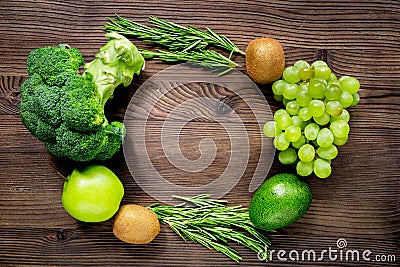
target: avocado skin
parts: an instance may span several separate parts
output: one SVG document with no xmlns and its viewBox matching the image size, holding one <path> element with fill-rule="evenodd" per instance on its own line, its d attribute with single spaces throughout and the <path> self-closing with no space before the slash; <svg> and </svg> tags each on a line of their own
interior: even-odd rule
<svg viewBox="0 0 400 267">
<path fill-rule="evenodd" d="M 312 191 L 309 185 L 299 179 L 295 174 L 283 173 L 282 174 L 278 174 L 268 179 L 258 188 L 253 197 L 249 209 L 249 216 L 254 226 L 263 230 L 275 230 L 286 226 L 296 221 L 304 215 L 310 207 L 312 200 Z"/>
</svg>

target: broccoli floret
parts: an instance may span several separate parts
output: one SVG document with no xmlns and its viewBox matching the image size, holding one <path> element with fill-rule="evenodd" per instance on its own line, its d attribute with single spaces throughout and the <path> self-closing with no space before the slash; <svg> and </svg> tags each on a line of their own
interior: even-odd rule
<svg viewBox="0 0 400 267">
<path fill-rule="evenodd" d="M 45 98 L 39 97 L 46 95 L 49 91 L 52 92 L 51 87 L 46 86 L 42 79 L 38 74 L 34 74 L 27 79 L 21 87 L 21 96 L 20 112 L 23 124 L 41 141 L 46 142 L 50 142 L 55 140 L 55 135 L 54 128 L 60 122 L 59 109 L 54 107 L 54 99 L 60 99 L 56 90 L 49 98 Z M 53 107 L 53 109 L 47 109 L 46 104 Z M 51 114 L 57 116 L 48 116 Z"/>
<path fill-rule="evenodd" d="M 28 75 L 39 74 L 44 80 L 45 78 L 46 83 L 51 85 L 56 84 L 60 74 L 67 72 L 71 72 L 76 73 L 84 61 L 83 57 L 79 50 L 75 48 L 71 48 L 67 45 L 60 44 L 58 47 L 53 47 L 49 46 L 33 50 L 29 53 L 26 65 L 27 69 Z"/>
<path fill-rule="evenodd" d="M 54 127 L 45 122 L 34 112 L 30 111 L 30 103 L 22 100 L 20 110 L 23 124 L 30 130 L 33 135 L 43 142 L 54 142 L 55 140 L 55 134 Z"/>
<path fill-rule="evenodd" d="M 21 87 L 21 98 L 20 113 L 22 121 L 28 130 L 41 141 L 45 142 L 46 147 L 54 156 L 67 157 L 76 161 L 105 160 L 110 159 L 120 148 L 125 135 L 125 126 L 119 122 L 109 122 L 104 114 L 104 107 L 108 99 L 112 98 L 114 90 L 121 84 L 128 87 L 134 75 L 140 73 L 144 66 L 144 59 L 134 45 L 127 39 L 121 35 L 114 33 L 105 34 L 109 39 L 108 43 L 100 49 L 93 61 L 84 65 L 84 71 L 81 76 L 78 71 L 83 62 L 83 58 L 79 50 L 65 45 L 57 47 L 46 47 L 35 49 L 29 53 L 27 61 L 28 78 Z"/>
<path fill-rule="evenodd" d="M 63 123 L 59 128 L 56 129 L 56 142 L 60 150 L 64 152 L 67 151 L 67 156 L 72 159 L 78 161 L 89 161 L 93 159 L 97 154 L 100 151 L 101 147 L 105 145 L 106 141 L 106 134 L 104 130 L 97 131 L 93 132 L 79 132 L 70 130 L 70 128 Z"/>
<path fill-rule="evenodd" d="M 97 94 L 97 86 L 93 81 L 76 74 L 69 77 L 64 86 L 62 91 L 64 92 L 61 101 L 63 103 L 61 107 L 61 115 L 63 120 L 69 128 L 79 131 L 88 131 L 95 130 L 101 127 L 106 120 L 104 113 L 104 107 L 102 104 L 102 99 L 99 98 Z"/>
<path fill-rule="evenodd" d="M 105 127 L 106 136 L 107 142 L 106 140 L 105 144 L 97 154 L 95 159 L 102 161 L 103 161 L 112 157 L 120 148 L 126 133 L 125 125 L 119 122 L 115 121 Z"/>
</svg>

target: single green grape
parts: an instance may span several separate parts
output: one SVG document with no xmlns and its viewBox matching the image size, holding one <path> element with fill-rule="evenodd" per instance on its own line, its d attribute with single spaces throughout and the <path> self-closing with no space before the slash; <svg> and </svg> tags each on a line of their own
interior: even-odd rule
<svg viewBox="0 0 400 267">
<path fill-rule="evenodd" d="M 282 150 L 286 150 L 289 147 L 290 143 L 286 138 L 284 132 L 283 132 L 279 134 L 274 138 L 274 144 L 275 148 L 282 151 Z"/>
<path fill-rule="evenodd" d="M 346 108 L 352 105 L 353 101 L 353 97 L 352 94 L 346 91 L 342 90 L 340 97 L 339 96 L 338 100 L 341 104 L 343 108 Z"/>
<path fill-rule="evenodd" d="M 300 107 L 296 100 L 291 100 L 293 101 L 289 101 L 286 105 L 286 111 L 291 115 L 297 115 L 300 109 Z"/>
<path fill-rule="evenodd" d="M 325 96 L 327 100 L 336 100 L 340 97 L 341 93 L 341 89 L 339 85 L 334 83 L 329 83 L 325 91 Z"/>
<path fill-rule="evenodd" d="M 334 121 L 338 120 L 342 120 L 346 122 L 349 122 L 350 118 L 350 116 L 349 112 L 345 109 L 343 109 L 342 113 L 338 116 L 331 116 L 330 122 L 332 123 Z"/>
<path fill-rule="evenodd" d="M 282 80 L 279 80 L 275 81 L 272 85 L 272 90 L 274 94 L 278 95 L 282 95 L 283 93 L 283 89 L 288 83 L 286 81 Z"/>
<path fill-rule="evenodd" d="M 314 69 L 314 77 L 319 78 L 321 78 L 327 80 L 330 78 L 331 73 L 331 69 L 326 65 L 319 65 L 321 66 L 316 66 Z"/>
<path fill-rule="evenodd" d="M 310 120 L 312 118 L 312 114 L 310 112 L 308 107 L 304 107 L 299 110 L 298 116 L 301 120 L 306 121 Z"/>
<path fill-rule="evenodd" d="M 296 100 L 300 107 L 307 107 L 310 102 L 312 99 L 312 98 L 308 93 L 308 88 L 306 92 L 306 90 L 301 90 L 297 93 Z"/>
<path fill-rule="evenodd" d="M 297 153 L 295 149 L 289 147 L 285 150 L 279 152 L 278 157 L 279 161 L 283 164 L 288 165 L 294 163 L 297 159 Z"/>
<path fill-rule="evenodd" d="M 282 114 L 275 120 L 276 122 L 277 127 L 282 130 L 286 130 L 291 124 L 292 126 L 292 121 L 290 115 L 288 114 Z"/>
<path fill-rule="evenodd" d="M 330 76 L 327 81 L 330 82 L 337 80 L 337 78 L 335 74 L 331 72 Z"/>
<path fill-rule="evenodd" d="M 294 66 L 288 66 L 290 67 L 286 67 L 283 72 L 283 79 L 289 83 L 294 84 L 300 81 L 301 80 L 299 76 L 299 69 Z"/>
<path fill-rule="evenodd" d="M 313 166 L 314 161 L 307 162 L 301 161 L 299 161 L 296 166 L 296 171 L 298 175 L 303 176 L 307 176 L 311 175 L 314 169 Z"/>
<path fill-rule="evenodd" d="M 306 81 L 310 79 L 311 77 L 312 79 L 313 73 L 310 67 L 306 67 L 304 68 L 300 68 L 299 71 L 299 76 L 302 81 Z"/>
<path fill-rule="evenodd" d="M 315 150 L 313 146 L 309 144 L 305 144 L 299 148 L 298 152 L 298 156 L 301 161 L 307 162 L 311 162 L 315 157 Z"/>
<path fill-rule="evenodd" d="M 323 159 L 319 158 L 315 160 L 314 165 L 314 173 L 317 177 L 322 178 L 326 178 L 329 176 L 330 176 L 332 169 L 331 171 L 331 166 L 329 162 Z"/>
<path fill-rule="evenodd" d="M 278 109 L 274 114 L 274 120 L 276 121 L 278 117 L 282 115 L 283 114 L 289 115 L 287 111 L 284 109 Z"/>
<path fill-rule="evenodd" d="M 287 140 L 291 142 L 295 142 L 299 140 L 302 134 L 301 133 L 301 129 L 297 126 L 290 125 L 285 131 L 285 136 Z"/>
<path fill-rule="evenodd" d="M 348 139 L 348 136 L 347 136 L 343 138 L 337 138 L 335 137 L 333 144 L 334 142 L 334 145 L 338 146 L 342 146 L 347 143 Z"/>
<path fill-rule="evenodd" d="M 317 148 L 316 152 L 319 157 L 327 160 L 331 160 L 337 157 L 338 153 L 338 150 L 336 146 L 334 145 L 330 145 L 332 146 L 325 147 L 321 147 Z"/>
<path fill-rule="evenodd" d="M 283 96 L 281 95 L 277 95 L 275 94 L 273 95 L 275 100 L 278 102 L 282 102 L 283 100 Z"/>
<path fill-rule="evenodd" d="M 332 101 L 327 102 L 325 109 L 326 113 L 327 113 L 332 116 L 338 116 L 342 113 L 343 109 L 343 108 L 340 102 L 334 100 Z"/>
<path fill-rule="evenodd" d="M 307 140 L 304 135 L 301 135 L 300 139 L 295 142 L 292 142 L 292 146 L 297 149 L 299 149 L 302 145 L 306 144 Z"/>
<path fill-rule="evenodd" d="M 354 94 L 357 93 L 360 87 L 360 83 L 359 82 L 356 78 L 349 76 L 343 76 L 339 79 L 341 86 L 342 90 L 344 90 L 350 93 L 350 94 Z"/>
<path fill-rule="evenodd" d="M 299 90 L 299 86 L 296 84 L 288 84 L 283 87 L 283 92 L 282 90 L 283 97 L 289 100 L 291 100 L 295 99 Z"/>
<path fill-rule="evenodd" d="M 349 134 L 350 128 L 347 122 L 346 122 L 342 120 L 337 120 L 333 122 L 332 122 L 329 127 L 333 134 L 335 138 L 344 138 Z"/>
<path fill-rule="evenodd" d="M 316 140 L 319 147 L 331 147 L 334 141 L 334 136 L 330 129 L 326 128 L 324 128 L 319 131 L 319 132 Z"/>
<path fill-rule="evenodd" d="M 322 126 L 328 124 L 330 121 L 331 116 L 328 113 L 324 112 L 321 116 L 315 117 L 313 117 L 313 119 L 317 124 Z"/>
<path fill-rule="evenodd" d="M 310 66 L 310 65 L 307 61 L 303 60 L 299 60 L 295 62 L 293 66 L 300 70 L 300 69 L 305 68 L 309 68 Z"/>
<path fill-rule="evenodd" d="M 312 78 L 314 79 L 310 79 L 308 87 L 308 93 L 312 98 L 319 99 L 323 99 L 325 96 L 326 81 L 318 78 Z"/>
<path fill-rule="evenodd" d="M 359 103 L 360 99 L 360 97 L 358 93 L 355 93 L 351 96 L 353 96 L 353 101 L 351 105 L 351 107 L 355 106 Z"/>
<path fill-rule="evenodd" d="M 315 61 L 310 65 L 315 68 L 319 66 L 327 66 L 327 63 L 322 60 L 319 60 Z"/>
<path fill-rule="evenodd" d="M 309 111 L 313 117 L 317 117 L 322 116 L 325 111 L 325 105 L 323 101 L 322 100 L 314 99 L 309 103 L 308 108 Z"/>
<path fill-rule="evenodd" d="M 304 133 L 305 137 L 309 140 L 315 140 L 317 137 L 320 130 L 320 127 L 315 123 L 309 123 L 304 129 Z"/>
<path fill-rule="evenodd" d="M 276 136 L 279 131 L 280 133 L 280 129 L 276 127 L 276 122 L 274 121 L 269 121 L 264 124 L 263 131 L 265 135 L 266 136 L 271 138 Z"/>
</svg>

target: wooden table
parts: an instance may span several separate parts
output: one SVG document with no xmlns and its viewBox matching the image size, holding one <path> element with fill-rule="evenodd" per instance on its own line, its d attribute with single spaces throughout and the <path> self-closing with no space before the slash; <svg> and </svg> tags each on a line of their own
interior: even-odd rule
<svg viewBox="0 0 400 267">
<path fill-rule="evenodd" d="M 274 37 L 283 44 L 288 65 L 299 59 L 311 60 L 324 59 L 337 75 L 351 75 L 359 78 L 361 102 L 351 110 L 351 130 L 349 142 L 340 149 L 339 157 L 333 161 L 333 175 L 328 179 L 308 178 L 314 194 L 312 205 L 306 215 L 296 223 L 269 235 L 273 249 L 286 251 L 287 262 L 275 258 L 269 266 L 398 266 L 400 261 L 399 246 L 400 207 L 399 203 L 400 127 L 400 6 L 398 1 L 352 1 L 348 0 L 330 1 L 223 1 L 7 1 L 0 2 L 0 124 L 0 266 L 20 266 L 24 265 L 65 266 L 93 265 L 104 266 L 235 266 L 236 264 L 221 254 L 207 249 L 198 244 L 185 243 L 164 225 L 160 234 L 150 245 L 135 246 L 123 243 L 113 237 L 111 220 L 103 223 L 89 224 L 76 221 L 65 212 L 61 204 L 62 180 L 47 164 L 52 162 L 63 174 L 68 174 L 74 166 L 73 162 L 55 158 L 46 151 L 43 144 L 33 137 L 22 124 L 19 116 L 20 86 L 26 78 L 25 60 L 29 51 L 37 47 L 65 43 L 80 49 L 88 62 L 105 40 L 102 26 L 116 13 L 138 22 L 145 23 L 150 14 L 184 24 L 189 23 L 202 28 L 209 27 L 228 37 L 243 50 L 251 39 L 266 36 Z M 127 88 L 119 90 L 110 106 L 113 119 L 122 120 L 131 97 L 146 80 L 170 65 L 148 60 L 145 71 Z M 150 204 L 156 202 L 140 188 L 132 178 L 125 163 L 123 153 L 119 154 L 106 163 L 121 179 L 126 191 L 123 203 Z M 324 262 L 304 260 L 296 262 L 289 259 L 289 251 L 294 250 L 300 252 L 312 250 L 321 255 L 322 250 L 338 249 L 337 239 L 345 239 L 348 245 L 341 251 L 356 250 L 360 253 L 360 261 L 340 259 L 330 260 L 326 254 Z M 223 198 L 234 204 L 248 205 L 252 195 L 247 189 L 249 180 L 241 182 Z M 243 257 L 242 266 L 266 266 L 253 252 L 233 244 Z M 273 99 L 270 86 L 259 86 L 274 111 L 280 106 Z M 287 170 L 275 161 L 267 177 Z M 234 59 L 241 64 L 239 70 L 245 72 L 244 57 L 238 56 Z M 361 253 L 370 250 L 369 261 L 363 259 Z M 146 47 L 143 43 L 134 41 L 140 47 Z"/>
</svg>

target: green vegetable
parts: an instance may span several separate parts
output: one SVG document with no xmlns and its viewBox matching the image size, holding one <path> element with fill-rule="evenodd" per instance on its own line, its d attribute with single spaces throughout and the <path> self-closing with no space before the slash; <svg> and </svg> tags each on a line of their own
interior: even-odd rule
<svg viewBox="0 0 400 267">
<path fill-rule="evenodd" d="M 231 248 L 227 242 L 233 241 L 246 247 L 257 253 L 264 253 L 270 244 L 270 241 L 259 231 L 254 227 L 250 220 L 248 210 L 239 206 L 225 206 L 225 201 L 221 200 L 209 199 L 209 195 L 200 195 L 193 197 L 175 197 L 195 206 L 188 207 L 184 205 L 176 206 L 161 206 L 158 204 L 147 207 L 156 214 L 162 224 L 166 224 L 178 235 L 184 240 L 188 239 L 193 242 L 197 242 L 210 249 L 214 249 L 226 255 L 236 262 L 240 262 L 242 258 L 235 249 Z"/>
<path fill-rule="evenodd" d="M 153 59 L 157 59 L 169 62 L 185 61 L 187 62 L 198 63 L 204 66 L 209 67 L 218 68 L 225 67 L 227 71 L 238 66 L 235 62 L 216 51 L 207 49 L 209 45 L 221 48 L 231 53 L 238 53 L 245 56 L 245 52 L 241 51 L 235 44 L 226 37 L 217 33 L 209 28 L 204 31 L 190 25 L 186 26 L 179 25 L 175 23 L 152 16 L 149 17 L 149 22 L 155 26 L 151 27 L 138 23 L 134 22 L 116 15 L 114 19 L 109 19 L 108 23 L 103 28 L 109 32 L 117 32 L 124 35 L 140 39 L 146 42 L 153 42 L 165 47 L 170 51 L 158 51 L 140 50 L 145 58 Z"/>
<path fill-rule="evenodd" d="M 29 53 L 26 65 L 28 73 L 28 78 L 21 87 L 21 101 L 20 112 L 22 121 L 28 130 L 41 141 L 45 142 L 47 149 L 54 155 L 69 158 L 76 161 L 105 160 L 109 159 L 119 150 L 125 134 L 125 128 L 123 124 L 117 121 L 109 123 L 105 116 L 104 107 L 108 99 L 112 98 L 115 88 L 120 85 L 127 86 L 131 83 L 134 74 L 139 74 L 144 65 L 144 59 L 133 44 L 128 39 L 116 33 L 107 33 L 108 43 L 99 50 L 94 60 L 84 65 L 84 71 L 81 76 L 77 73 L 84 61 L 82 55 L 78 49 L 63 45 L 56 47 L 44 47 L 33 50 Z"/>
<path fill-rule="evenodd" d="M 298 179 L 297 175 L 284 173 L 273 176 L 266 180 L 255 193 L 252 199 L 249 209 L 249 215 L 252 222 L 256 227 L 265 230 L 273 230 L 284 227 L 296 221 L 304 215 L 310 207 L 312 200 L 312 192 L 310 186 L 306 183 Z"/>
</svg>

